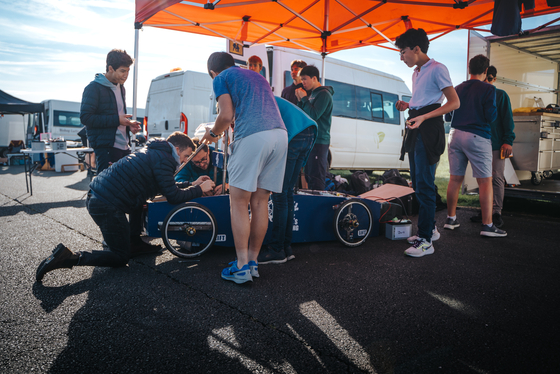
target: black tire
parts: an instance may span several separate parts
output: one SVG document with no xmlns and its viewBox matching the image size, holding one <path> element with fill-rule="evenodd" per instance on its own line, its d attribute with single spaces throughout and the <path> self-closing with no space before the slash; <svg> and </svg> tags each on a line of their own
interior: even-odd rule
<svg viewBox="0 0 560 374">
<path fill-rule="evenodd" d="M 334 215 L 333 226 L 337 239 L 346 246 L 351 247 L 356 247 L 364 243 L 369 236 L 373 226 L 373 216 L 368 206 L 363 202 L 356 199 L 352 199 L 344 202 L 337 207 Z"/>
<path fill-rule="evenodd" d="M 199 256 L 211 247 L 215 242 L 217 235 L 217 227 L 215 217 L 209 209 L 197 203 L 189 202 L 180 205 L 171 210 L 167 215 L 160 227 L 162 238 L 167 249 L 176 256 L 183 258 L 190 258 Z"/>
<path fill-rule="evenodd" d="M 550 179 L 553 175 L 553 171 L 551 170 L 547 170 L 549 171 L 544 171 L 543 173 L 543 177 L 547 179 Z"/>
<path fill-rule="evenodd" d="M 531 183 L 534 185 L 540 185 L 542 181 L 542 174 L 538 172 L 532 172 Z"/>
</svg>

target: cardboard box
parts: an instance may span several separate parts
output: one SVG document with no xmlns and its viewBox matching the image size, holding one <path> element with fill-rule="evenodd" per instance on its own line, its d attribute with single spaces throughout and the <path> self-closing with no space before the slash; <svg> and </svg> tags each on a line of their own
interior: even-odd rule
<svg viewBox="0 0 560 374">
<path fill-rule="evenodd" d="M 412 225 L 410 222 L 404 223 L 396 223 L 388 222 L 386 224 L 385 233 L 386 237 L 392 240 L 399 240 L 406 239 L 412 235 Z"/>
</svg>

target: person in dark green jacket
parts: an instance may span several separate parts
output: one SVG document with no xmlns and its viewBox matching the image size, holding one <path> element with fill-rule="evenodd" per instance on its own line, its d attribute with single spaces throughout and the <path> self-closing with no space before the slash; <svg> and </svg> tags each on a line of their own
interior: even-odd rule
<svg viewBox="0 0 560 374">
<path fill-rule="evenodd" d="M 316 122 L 318 126 L 318 132 L 315 144 L 312 149 L 305 168 L 305 176 L 308 183 L 308 188 L 314 190 L 325 190 L 325 179 L 328 168 L 328 163 L 327 159 L 330 142 L 330 132 L 332 117 L 334 89 L 330 86 L 322 86 L 320 82 L 319 71 L 315 66 L 310 65 L 305 67 L 300 71 L 300 75 L 303 86 L 295 91 L 298 102 L 298 106 Z M 306 94 L 310 91 L 310 95 Z"/>
<path fill-rule="evenodd" d="M 513 117 L 510 99 L 507 93 L 503 90 L 496 88 L 496 94 L 497 118 L 490 124 L 491 128 L 492 156 L 492 174 L 493 198 L 492 219 L 495 226 L 499 228 L 503 225 L 503 220 L 501 214 L 503 206 L 505 182 L 504 170 L 506 158 L 511 157 L 512 153 L 512 146 L 515 138 Z M 494 66 L 490 66 L 487 71 L 487 75 L 486 82 L 495 85 L 497 74 L 497 70 Z M 471 221 L 480 223 L 482 219 L 481 214 L 471 217 Z"/>
</svg>

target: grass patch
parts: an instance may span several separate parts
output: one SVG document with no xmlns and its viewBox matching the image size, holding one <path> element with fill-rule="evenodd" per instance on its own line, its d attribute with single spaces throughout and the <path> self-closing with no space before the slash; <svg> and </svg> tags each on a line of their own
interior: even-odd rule
<svg viewBox="0 0 560 374">
<path fill-rule="evenodd" d="M 443 203 L 447 201 L 446 197 L 449 178 L 449 165 L 447 151 L 447 146 L 444 153 L 441 157 L 436 172 L 435 183 L 438 189 L 438 192 L 442 198 Z M 459 194 L 458 206 L 467 207 L 480 207 L 479 199 L 478 195 L 465 195 Z M 330 172 L 336 175 L 340 175 L 344 178 L 349 179 L 353 172 L 349 170 L 331 170 Z M 382 171 L 375 171 L 370 174 L 370 179 L 373 184 L 376 180 L 380 179 L 384 172 Z M 410 175 L 408 171 L 404 171 L 400 173 L 405 179 L 410 180 Z"/>
</svg>

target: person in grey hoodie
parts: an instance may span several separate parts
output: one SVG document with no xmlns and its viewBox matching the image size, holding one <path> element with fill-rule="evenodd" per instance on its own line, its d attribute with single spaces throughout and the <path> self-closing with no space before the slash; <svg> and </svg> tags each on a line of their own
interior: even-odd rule
<svg viewBox="0 0 560 374">
<path fill-rule="evenodd" d="M 133 59 L 123 50 L 113 49 L 108 54 L 106 60 L 106 74 L 97 73 L 93 81 L 88 84 L 84 90 L 81 105 L 80 118 L 86 129 L 89 146 L 94 149 L 96 162 L 97 175 L 122 158 L 130 154 L 130 133 L 137 133 L 141 129 L 138 122 L 130 120 L 131 115 L 126 115 L 126 92 L 124 87 Z M 160 246 L 151 245 L 141 240 L 142 223 L 140 214 L 131 214 L 129 219 L 131 242 L 135 253 L 148 253 L 160 251 Z"/>
<path fill-rule="evenodd" d="M 86 126 L 89 145 L 95 151 L 97 170 L 98 174 L 110 166 L 109 165 L 130 154 L 130 133 L 136 133 L 140 131 L 140 123 L 130 120 L 131 115 L 126 115 L 126 92 L 123 85 L 127 79 L 133 60 L 125 51 L 114 49 L 108 53 L 106 61 L 106 74 L 97 73 L 94 80 L 84 89 L 81 105 L 80 118 L 82 123 Z"/>
</svg>

